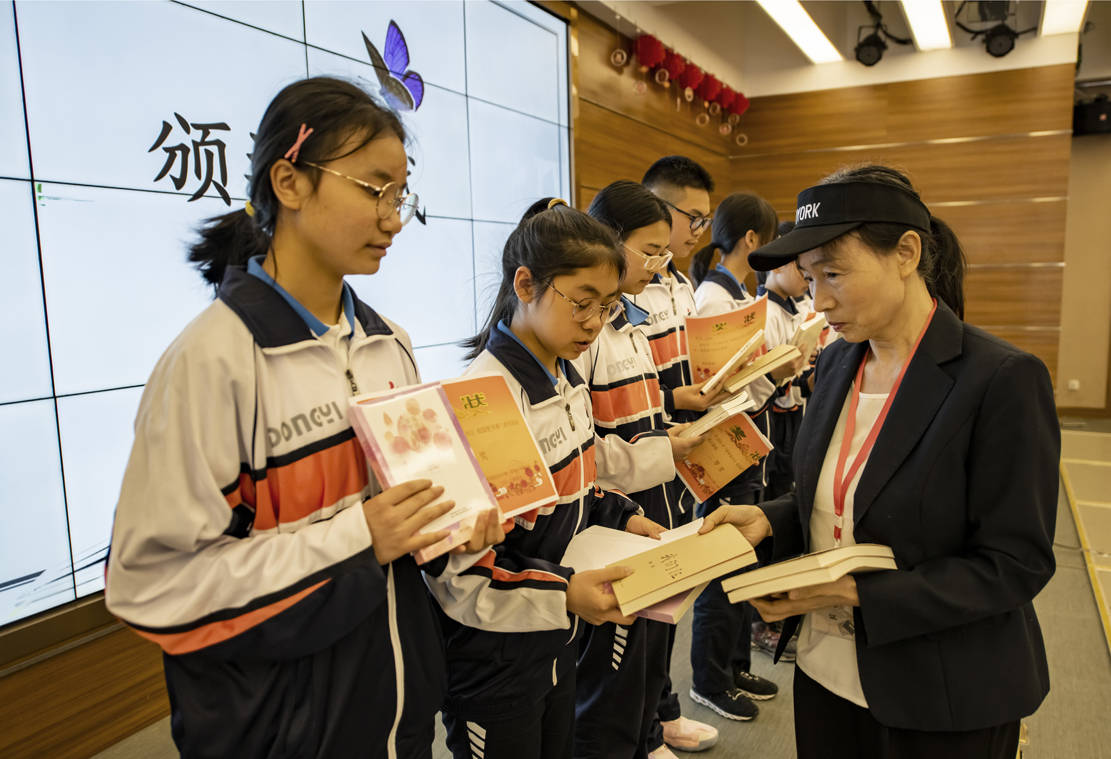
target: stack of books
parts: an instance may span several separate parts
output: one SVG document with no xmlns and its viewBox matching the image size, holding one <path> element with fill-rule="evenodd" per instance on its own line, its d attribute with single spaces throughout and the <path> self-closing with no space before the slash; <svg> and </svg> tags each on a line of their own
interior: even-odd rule
<svg viewBox="0 0 1111 759">
<path fill-rule="evenodd" d="M 886 570 L 893 570 L 897 568 L 892 551 L 889 547 L 875 544 L 859 544 L 820 551 L 766 566 L 725 580 L 722 585 L 731 603 L 738 603 L 755 598 L 778 594 L 834 581 L 848 574 Z"/>
</svg>

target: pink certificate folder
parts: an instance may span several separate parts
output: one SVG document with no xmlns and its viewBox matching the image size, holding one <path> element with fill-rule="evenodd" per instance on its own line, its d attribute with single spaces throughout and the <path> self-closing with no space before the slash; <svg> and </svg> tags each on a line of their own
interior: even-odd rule
<svg viewBox="0 0 1111 759">
<path fill-rule="evenodd" d="M 466 439 L 442 387 L 438 384 L 426 384 L 352 399 L 349 408 L 350 420 L 369 462 L 383 489 L 414 479 L 430 479 L 445 489 L 442 497 L 426 508 L 450 500 L 456 502 L 452 510 L 427 525 L 421 532 L 450 531 L 446 538 L 414 554 L 417 563 L 424 563 L 467 541 L 471 536 L 477 516 L 484 511 L 498 508 L 496 499 Z"/>
</svg>

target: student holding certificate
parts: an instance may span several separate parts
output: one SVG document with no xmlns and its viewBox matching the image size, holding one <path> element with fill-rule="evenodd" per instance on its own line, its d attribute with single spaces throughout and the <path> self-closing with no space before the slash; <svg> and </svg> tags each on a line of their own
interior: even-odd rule
<svg viewBox="0 0 1111 759">
<path fill-rule="evenodd" d="M 782 642 L 802 623 L 794 688 L 796 736 L 799 757 L 1015 757 L 1020 719 L 1036 710 L 1049 689 L 1046 655 L 1032 600 L 1054 573 L 1053 536 L 1057 501 L 1060 437 L 1049 374 L 1040 360 L 963 321 L 963 255 L 952 231 L 929 212 L 905 176 L 884 166 L 866 166 L 839 172 L 799 194 L 796 229 L 749 256 L 753 267 L 768 271 L 796 258 L 811 287 L 815 307 L 844 338 L 822 352 L 794 458 L 797 491 L 771 502 L 725 509 L 708 519 L 704 531 L 725 518 L 774 559 L 853 543 L 877 543 L 891 547 L 898 569 L 854 576 L 753 603 L 766 621 L 787 619 Z"/>
</svg>

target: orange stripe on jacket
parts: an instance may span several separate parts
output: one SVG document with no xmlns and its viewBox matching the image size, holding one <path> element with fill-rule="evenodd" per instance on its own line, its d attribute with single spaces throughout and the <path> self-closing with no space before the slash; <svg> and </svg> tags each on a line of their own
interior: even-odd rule
<svg viewBox="0 0 1111 759">
<path fill-rule="evenodd" d="M 593 414 L 596 421 L 603 423 L 612 423 L 619 419 L 626 418 L 652 410 L 661 410 L 659 381 L 653 377 L 648 379 L 626 384 L 619 387 L 591 392 Z"/>
<path fill-rule="evenodd" d="M 686 357 L 687 352 L 685 331 L 679 331 L 649 339 L 649 343 L 655 365 L 659 367 L 668 365 L 679 359 Z"/>
<path fill-rule="evenodd" d="M 518 572 L 511 572 L 499 567 L 494 564 L 495 554 L 494 550 L 490 550 L 481 558 L 472 567 L 483 567 L 491 571 L 491 580 L 506 582 L 520 582 L 530 580 L 535 580 L 547 582 L 561 582 L 565 584 L 568 583 L 562 576 L 537 570 L 525 570 Z"/>
<path fill-rule="evenodd" d="M 554 483 L 558 494 L 562 497 L 577 494 L 582 487 L 592 484 L 597 479 L 595 456 L 595 450 L 593 446 L 583 454 L 578 456 L 557 472 L 552 473 Z"/>
<path fill-rule="evenodd" d="M 160 634 L 132 628 L 137 634 L 160 645 L 165 652 L 172 655 L 186 654 L 223 642 L 243 633 L 275 616 L 298 602 L 331 580 L 326 579 L 284 599 L 228 620 L 216 621 L 186 632 L 167 634 Z"/>
<path fill-rule="evenodd" d="M 240 474 L 239 488 L 226 496 L 229 506 L 233 508 L 240 503 L 252 505 L 256 512 L 254 528 L 258 530 L 272 529 L 281 523 L 296 522 L 323 508 L 334 505 L 346 496 L 359 492 L 367 485 L 368 479 L 365 458 L 357 440 L 353 438 L 283 466 L 268 469 L 264 479 L 255 484 L 247 473 Z"/>
</svg>

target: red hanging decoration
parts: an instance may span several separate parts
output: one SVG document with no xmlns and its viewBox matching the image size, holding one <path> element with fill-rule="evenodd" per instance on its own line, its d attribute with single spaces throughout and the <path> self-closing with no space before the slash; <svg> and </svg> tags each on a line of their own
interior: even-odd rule
<svg viewBox="0 0 1111 759">
<path fill-rule="evenodd" d="M 747 111 L 750 105 L 749 99 L 739 92 L 737 92 L 734 101 L 729 107 L 730 113 L 739 117 Z"/>
<path fill-rule="evenodd" d="M 639 69 L 643 74 L 664 62 L 665 52 L 664 45 L 652 35 L 645 34 L 639 36 L 636 40 L 636 54 Z"/>
<path fill-rule="evenodd" d="M 717 98 L 717 102 L 720 106 L 722 110 L 728 112 L 728 110 L 735 100 L 736 93 L 730 86 L 724 86 L 719 94 Z"/>
<path fill-rule="evenodd" d="M 679 78 L 679 82 L 682 87 L 687 88 L 695 89 L 699 86 L 703 79 L 704 75 L 700 67 L 692 63 L 688 63 Z"/>
<path fill-rule="evenodd" d="M 665 59 L 662 66 L 667 70 L 670 80 L 674 81 L 678 79 L 685 69 L 687 65 L 685 60 L 679 55 L 674 52 L 669 50 L 666 54 Z"/>
<path fill-rule="evenodd" d="M 712 74 L 704 77 L 696 91 L 698 95 L 704 100 L 704 106 L 708 107 L 715 99 L 721 90 L 721 82 Z"/>
</svg>

